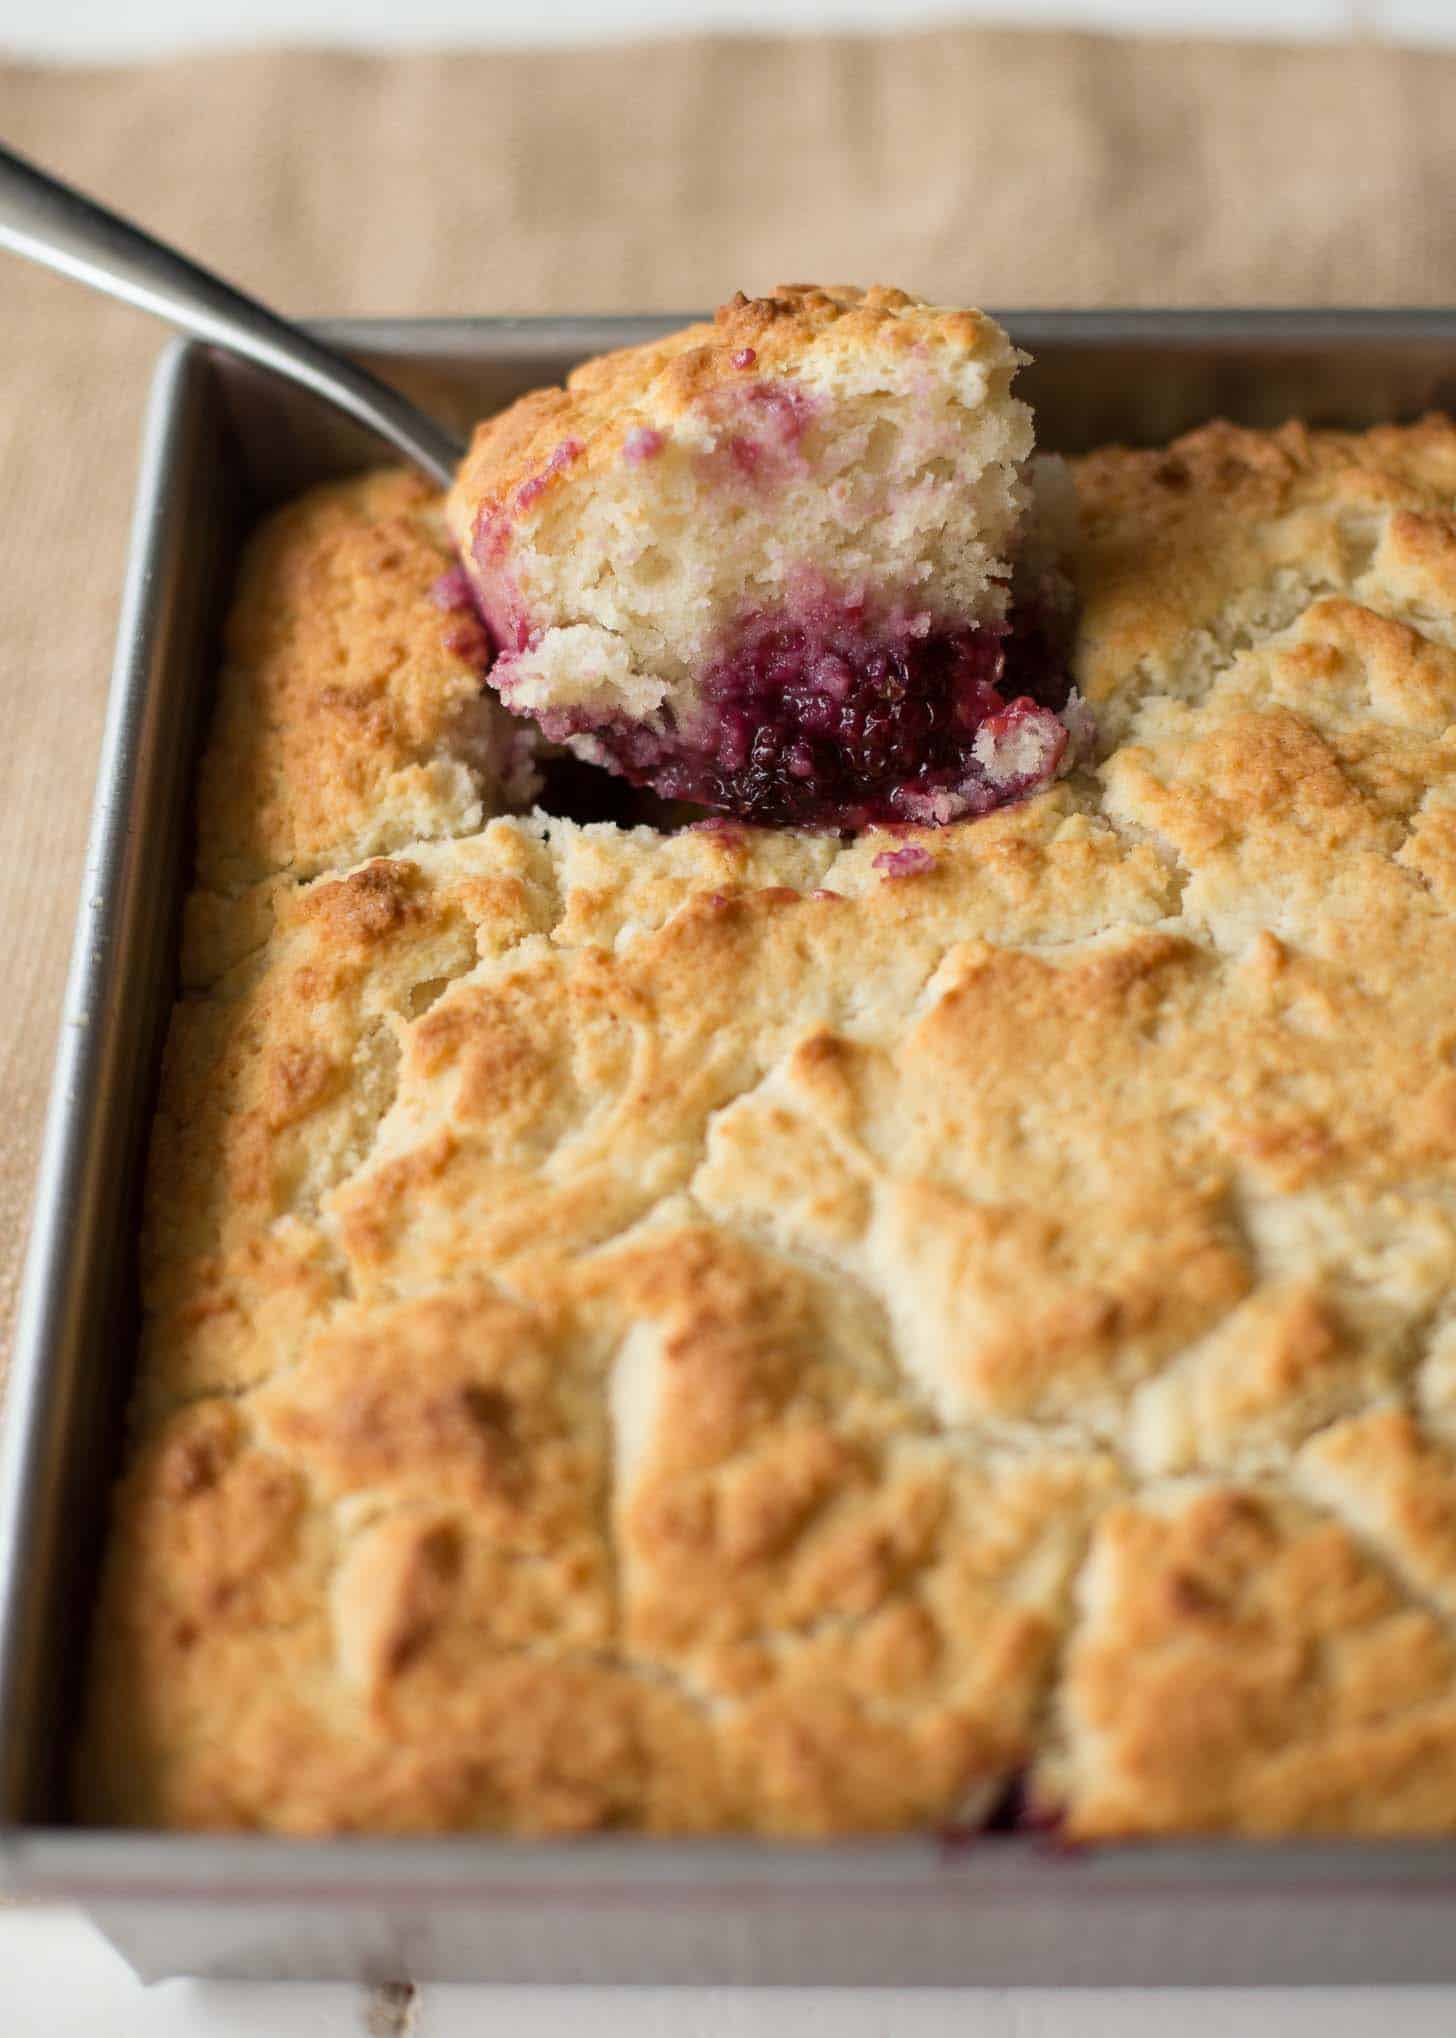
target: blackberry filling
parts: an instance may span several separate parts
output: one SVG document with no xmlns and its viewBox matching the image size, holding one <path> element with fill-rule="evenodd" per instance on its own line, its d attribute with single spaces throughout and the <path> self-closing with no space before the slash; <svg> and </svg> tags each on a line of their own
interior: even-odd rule
<svg viewBox="0 0 1456 2038">
<path fill-rule="evenodd" d="M 691 725 L 676 730 L 629 724 L 546 728 L 585 756 L 668 798 L 691 801 L 759 825 L 851 830 L 875 823 L 942 822 L 989 811 L 1051 779 L 1067 747 L 1067 730 L 1057 716 L 1071 692 L 1058 618 L 1033 601 L 1006 625 L 949 628 L 870 620 L 854 605 L 819 604 L 809 615 L 751 617 L 706 674 Z"/>
</svg>

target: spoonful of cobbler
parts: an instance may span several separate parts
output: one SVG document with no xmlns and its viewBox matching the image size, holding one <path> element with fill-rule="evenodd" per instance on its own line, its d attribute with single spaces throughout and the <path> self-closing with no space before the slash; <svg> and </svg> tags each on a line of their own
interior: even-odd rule
<svg viewBox="0 0 1456 2038">
<path fill-rule="evenodd" d="M 976 311 L 935 309 L 899 291 L 786 287 L 763 299 L 733 298 L 712 321 L 584 364 L 559 388 L 534 392 L 480 426 L 448 498 L 452 529 L 496 653 L 489 680 L 507 706 L 578 755 L 653 791 L 753 823 L 845 830 L 886 822 L 941 824 L 984 813 L 1047 782 L 1072 759 L 1082 723 L 1061 650 L 1067 596 L 1046 558 L 1024 542 L 1033 419 L 1010 385 L 1022 357 L 996 322 Z"/>
<path fill-rule="evenodd" d="M 463 565 L 458 596 L 483 618 L 487 681 L 507 707 L 578 758 L 662 796 L 754 824 L 850 830 L 878 823 L 943 824 L 985 813 L 1046 783 L 1075 758 L 1086 724 L 1061 652 L 1069 602 L 1045 549 L 1026 536 L 1032 415 L 1010 388 L 1022 357 L 996 322 L 976 311 L 936 309 L 899 291 L 786 286 L 759 300 L 737 295 L 712 321 L 584 364 L 559 388 L 534 392 L 478 428 L 466 458 L 450 433 L 367 371 L 136 227 L 9 152 L 0 149 L 0 242 L 303 384 L 385 438 L 443 487 Z"/>
</svg>

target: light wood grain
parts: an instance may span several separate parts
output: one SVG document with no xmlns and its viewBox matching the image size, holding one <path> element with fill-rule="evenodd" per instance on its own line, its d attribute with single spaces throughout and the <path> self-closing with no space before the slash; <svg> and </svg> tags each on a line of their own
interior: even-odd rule
<svg viewBox="0 0 1456 2038">
<path fill-rule="evenodd" d="M 688 307 L 783 278 L 892 280 L 953 302 L 1435 302 L 1456 300 L 1456 243 L 1444 203 L 1456 58 L 1376 50 L 1188 45 L 966 31 L 869 41 L 687 42 L 643 50 L 394 59 L 256 54 L 131 71 L 0 68 L 0 133 L 295 311 L 397 313 Z M 9 1020 L 0 1037 L 0 1344 L 8 1337 L 74 910 L 112 642 L 144 388 L 159 336 L 143 319 L 10 262 L 0 278 L 0 892 Z"/>
</svg>

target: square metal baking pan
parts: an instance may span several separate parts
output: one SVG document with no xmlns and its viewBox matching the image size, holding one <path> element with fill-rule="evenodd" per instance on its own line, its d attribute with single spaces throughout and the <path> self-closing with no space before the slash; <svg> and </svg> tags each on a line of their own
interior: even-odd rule
<svg viewBox="0 0 1456 2038">
<path fill-rule="evenodd" d="M 1067 1852 L 1030 1836 L 994 1835 L 959 1846 L 930 1836 L 812 1848 L 621 1839 L 528 1843 L 478 1838 L 321 1841 L 101 1832 L 67 1823 L 64 1774 L 101 1539 L 137 1339 L 134 1257 L 142 1160 L 175 971 L 178 913 L 191 859 L 190 789 L 216 670 L 219 621 L 243 532 L 265 508 L 313 482 L 378 460 L 378 448 L 308 399 L 192 344 L 172 348 L 158 372 L 148 414 L 131 561 L 0 1455 L 0 1872 L 13 1892 L 80 1901 L 141 1975 L 462 1980 L 934 1983 L 1426 1982 L 1456 1978 L 1456 1844 L 1188 1844 Z M 1044 445 L 1071 453 L 1107 439 L 1153 442 L 1219 413 L 1262 426 L 1292 415 L 1355 427 L 1456 405 L 1456 312 L 1006 314 L 1036 363 L 1023 377 Z M 322 330 L 459 427 L 588 354 L 663 330 L 670 320 L 557 319 L 343 324 Z"/>
</svg>

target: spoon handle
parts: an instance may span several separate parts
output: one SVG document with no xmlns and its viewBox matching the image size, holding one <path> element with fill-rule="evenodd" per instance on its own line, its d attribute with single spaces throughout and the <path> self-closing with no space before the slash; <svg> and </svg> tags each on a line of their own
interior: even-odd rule
<svg viewBox="0 0 1456 2038">
<path fill-rule="evenodd" d="M 389 441 L 440 485 L 449 486 L 463 450 L 458 440 L 396 391 L 187 258 L 8 150 L 0 148 L 0 244 L 159 316 L 205 340 L 304 385 Z"/>
</svg>

